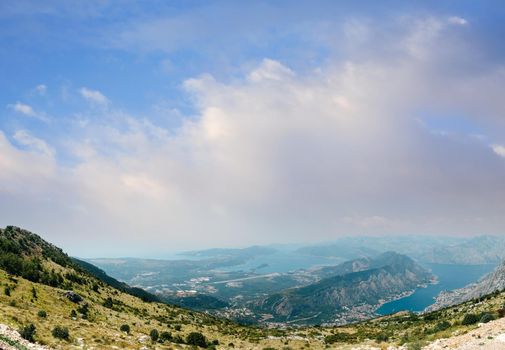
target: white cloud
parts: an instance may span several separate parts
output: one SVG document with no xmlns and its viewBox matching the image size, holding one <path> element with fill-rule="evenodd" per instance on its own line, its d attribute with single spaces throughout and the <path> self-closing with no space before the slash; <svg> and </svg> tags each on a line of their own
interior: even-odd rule
<svg viewBox="0 0 505 350">
<path fill-rule="evenodd" d="M 106 96 L 99 91 L 97 90 L 92 90 L 85 87 L 82 87 L 79 91 L 82 97 L 92 104 L 101 105 L 106 105 L 110 102 L 109 101 Z"/>
<path fill-rule="evenodd" d="M 26 130 L 19 130 L 14 133 L 13 138 L 21 145 L 26 146 L 30 150 L 41 154 L 49 157 L 53 157 L 55 152 L 46 142 L 32 135 Z"/>
<path fill-rule="evenodd" d="M 49 122 L 50 120 L 44 113 L 38 112 L 35 111 L 32 106 L 19 102 L 14 103 L 16 104 L 9 104 L 7 107 L 18 113 L 22 114 L 26 116 L 38 119 L 45 122 Z"/>
<path fill-rule="evenodd" d="M 493 144 L 495 145 L 491 145 L 491 147 L 495 154 L 496 154 L 501 157 L 504 157 L 505 159 L 505 146 L 497 144 Z"/>
<path fill-rule="evenodd" d="M 262 80 L 270 80 L 279 81 L 294 76 L 293 71 L 283 65 L 279 62 L 271 59 L 264 59 L 259 67 L 250 73 L 249 78 L 251 81 L 258 82 Z"/>
<path fill-rule="evenodd" d="M 451 24 L 457 25 L 461 25 L 461 26 L 469 24 L 467 23 L 469 22 L 465 19 L 461 17 L 456 16 L 452 16 L 448 18 L 448 22 Z"/>
<path fill-rule="evenodd" d="M 10 105 L 9 105 L 13 110 L 17 112 L 25 115 L 34 117 L 36 114 L 32 107 L 26 104 L 21 103 L 19 102 L 14 103 L 16 104 Z"/>
<path fill-rule="evenodd" d="M 505 77 L 501 68 L 475 69 L 468 62 L 474 48 L 455 42 L 454 30 L 445 31 L 446 19 L 429 18 L 417 22 L 405 21 L 403 30 L 385 37 L 356 23 L 362 45 L 380 44 L 381 49 L 363 59 L 333 60 L 310 73 L 295 71 L 282 62 L 267 58 L 241 77 L 225 82 L 207 75 L 185 81 L 184 85 L 197 111 L 176 130 L 165 129 L 148 120 L 133 117 L 110 108 L 81 124 L 79 135 L 69 134 L 65 151 L 74 152 L 72 162 L 55 165 L 50 148 L 21 134 L 15 140 L 31 147 L 31 152 L 18 149 L 0 136 L 0 188 L 10 193 L 9 203 L 0 201 L 2 216 L 13 222 L 30 220 L 30 225 L 65 234 L 71 226 L 74 234 L 89 238 L 89 247 L 80 246 L 79 254 L 102 254 L 95 249 L 119 240 L 136 254 L 153 249 L 152 241 L 161 251 L 165 247 L 183 248 L 191 245 L 208 246 L 327 239 L 339 234 L 382 233 L 467 233 L 500 232 L 505 226 L 505 186 L 502 180 L 505 175 L 501 160 L 493 155 L 486 141 L 470 135 L 435 134 L 418 120 L 420 110 L 428 110 L 434 115 L 464 115 L 478 125 L 494 125 L 493 134 L 504 135 L 502 121 L 495 119 L 504 111 Z M 27 218 L 19 208 L 28 208 L 39 216 Z M 501 145 L 493 145 L 493 152 L 505 154 Z M 32 189 L 26 197 L 23 184 Z M 384 55 L 382 47 L 393 48 Z"/>
</svg>

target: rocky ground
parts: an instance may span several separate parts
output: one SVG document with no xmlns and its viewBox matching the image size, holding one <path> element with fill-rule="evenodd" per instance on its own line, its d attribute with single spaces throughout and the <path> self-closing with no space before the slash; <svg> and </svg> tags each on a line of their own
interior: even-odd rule
<svg viewBox="0 0 505 350">
<path fill-rule="evenodd" d="M 476 349 L 483 350 L 505 350 L 505 319 L 502 318 L 485 324 L 480 324 L 479 327 L 465 334 L 457 335 L 453 337 L 445 339 L 440 339 L 424 347 L 425 350 L 440 350 L 445 349 L 472 350 Z"/>
<path fill-rule="evenodd" d="M 0 324 L 0 350 L 52 350 L 45 346 L 40 345 L 31 343 L 22 338 L 17 331 L 5 325 Z"/>
</svg>

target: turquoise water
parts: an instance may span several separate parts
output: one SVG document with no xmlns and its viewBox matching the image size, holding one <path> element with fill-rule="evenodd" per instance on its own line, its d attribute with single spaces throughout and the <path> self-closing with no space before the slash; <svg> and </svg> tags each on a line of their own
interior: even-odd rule
<svg viewBox="0 0 505 350">
<path fill-rule="evenodd" d="M 480 265 L 457 265 L 435 264 L 427 264 L 426 267 L 431 269 L 432 273 L 438 277 L 439 283 L 434 285 L 429 285 L 425 288 L 419 288 L 411 295 L 385 304 L 376 310 L 377 314 L 384 315 L 400 311 L 407 310 L 415 312 L 421 311 L 434 302 L 434 298 L 443 290 L 451 290 L 461 288 L 473 282 L 477 281 L 486 274 L 494 269 L 496 265 L 492 264 Z"/>
</svg>

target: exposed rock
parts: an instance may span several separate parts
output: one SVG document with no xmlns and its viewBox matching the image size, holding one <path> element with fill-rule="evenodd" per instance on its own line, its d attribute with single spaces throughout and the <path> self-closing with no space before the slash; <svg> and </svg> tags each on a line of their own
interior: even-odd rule
<svg viewBox="0 0 505 350">
<path fill-rule="evenodd" d="M 17 331 L 4 324 L 0 324 L 0 335 L 2 336 L 0 339 L 0 349 L 5 350 L 16 350 L 20 349 L 19 345 L 20 345 L 30 350 L 51 350 L 51 348 L 37 344 L 28 342 L 27 340 L 23 339 Z M 15 346 L 9 345 L 9 343 L 1 339 L 3 338 L 9 339 L 10 343 L 18 344 Z"/>
</svg>

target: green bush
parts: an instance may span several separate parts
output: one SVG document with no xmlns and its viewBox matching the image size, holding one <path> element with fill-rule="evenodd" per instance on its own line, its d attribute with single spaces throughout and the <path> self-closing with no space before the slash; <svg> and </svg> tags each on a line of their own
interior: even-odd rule
<svg viewBox="0 0 505 350">
<path fill-rule="evenodd" d="M 39 310 L 37 314 L 39 316 L 37 317 L 46 318 L 47 316 L 47 312 L 44 310 Z"/>
<path fill-rule="evenodd" d="M 111 297 L 107 297 L 103 304 L 104 307 L 108 308 L 112 308 L 114 303 Z"/>
<path fill-rule="evenodd" d="M 130 326 L 128 324 L 124 324 L 120 326 L 120 331 L 124 332 L 128 334 L 130 333 Z"/>
<path fill-rule="evenodd" d="M 34 342 L 34 336 L 36 332 L 36 328 L 33 324 L 29 324 L 29 325 L 22 327 L 19 331 L 20 336 L 30 342 Z"/>
<path fill-rule="evenodd" d="M 59 339 L 68 340 L 69 338 L 69 333 L 68 328 L 59 326 L 56 326 L 52 331 L 53 338 L 54 337 Z"/>
<path fill-rule="evenodd" d="M 462 325 L 471 325 L 476 323 L 479 321 L 479 317 L 477 315 L 473 314 L 465 314 L 465 315 L 462 321 Z"/>
<path fill-rule="evenodd" d="M 451 324 L 447 321 L 443 321 L 439 323 L 434 327 L 434 332 L 444 331 L 445 330 L 451 327 Z"/>
<path fill-rule="evenodd" d="M 198 332 L 192 332 L 187 336 L 186 343 L 189 345 L 194 345 L 205 348 L 206 346 L 207 348 L 207 342 L 205 337 L 202 333 Z"/>
<path fill-rule="evenodd" d="M 376 336 L 376 340 L 379 344 L 380 342 L 384 342 L 388 341 L 389 338 L 387 334 L 381 333 L 380 333 Z"/>
<path fill-rule="evenodd" d="M 154 329 L 153 328 L 150 332 L 150 336 L 152 341 L 155 342 L 159 339 L 159 334 L 158 330 Z"/>
<path fill-rule="evenodd" d="M 5 287 L 4 292 L 5 295 L 7 296 L 11 296 L 11 291 L 10 287 Z"/>
<path fill-rule="evenodd" d="M 355 340 L 356 339 L 354 335 L 346 333 L 337 332 L 337 333 L 329 335 L 324 338 L 326 344 L 331 344 L 339 342 L 351 342 Z"/>
<path fill-rule="evenodd" d="M 483 313 L 481 317 L 479 322 L 482 323 L 487 323 L 495 319 L 495 318 L 492 314 L 488 313 Z"/>
<path fill-rule="evenodd" d="M 159 340 L 166 341 L 171 341 L 172 339 L 173 338 L 171 333 L 167 331 L 163 331 L 162 333 L 161 331 L 159 338 L 161 339 Z"/>
<path fill-rule="evenodd" d="M 89 313 L 89 305 L 86 303 L 85 303 L 77 308 L 77 312 L 78 312 L 82 315 L 83 319 L 88 319 Z"/>
</svg>

